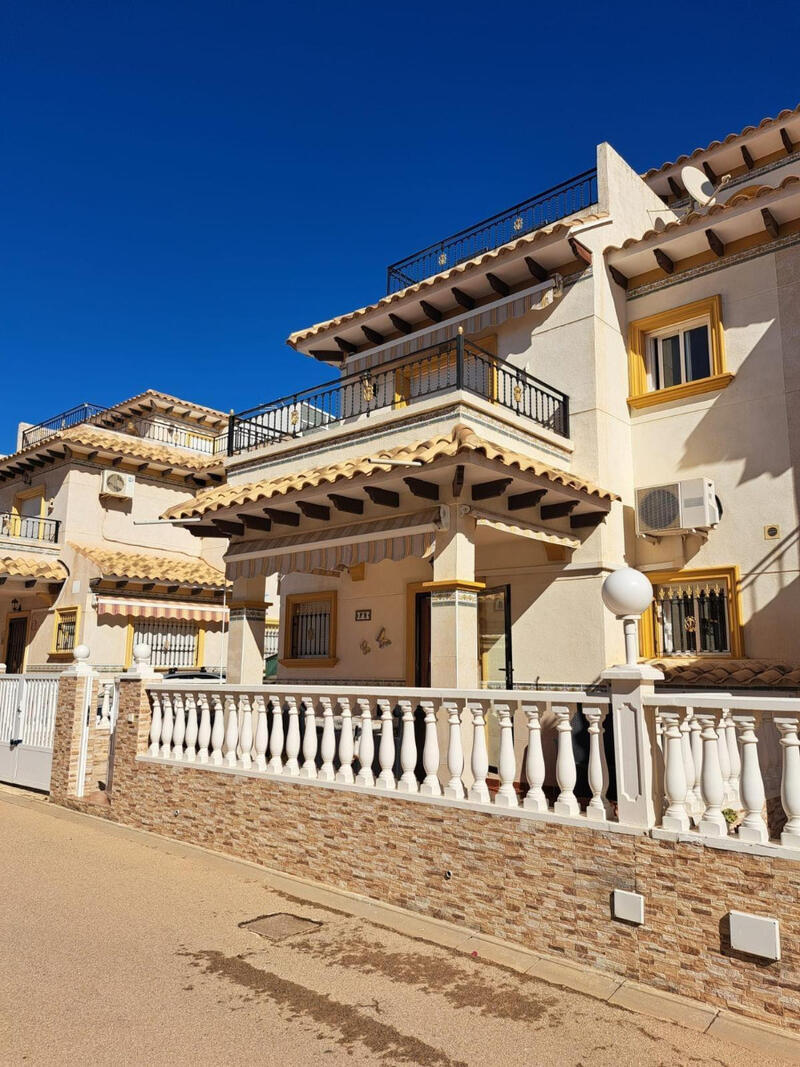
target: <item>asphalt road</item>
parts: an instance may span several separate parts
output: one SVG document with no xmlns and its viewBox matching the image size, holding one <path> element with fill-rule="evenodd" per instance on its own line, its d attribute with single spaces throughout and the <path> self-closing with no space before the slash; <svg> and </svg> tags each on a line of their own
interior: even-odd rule
<svg viewBox="0 0 800 1067">
<path fill-rule="evenodd" d="M 710 1036 L 642 1016 L 489 963 L 275 891 L 255 868 L 53 808 L 43 800 L 0 790 L 0 900 L 0 1064 L 261 1064 L 294 1067 L 316 1064 L 508 1067 L 539 1065 L 587 1065 L 741 1064 L 754 1055 Z M 269 941 L 241 923 L 277 913 L 314 922 L 280 941 Z"/>
</svg>

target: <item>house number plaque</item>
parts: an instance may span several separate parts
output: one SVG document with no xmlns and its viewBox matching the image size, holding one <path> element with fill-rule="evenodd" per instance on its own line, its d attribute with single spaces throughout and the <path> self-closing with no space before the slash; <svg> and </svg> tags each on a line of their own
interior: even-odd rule
<svg viewBox="0 0 800 1067">
<path fill-rule="evenodd" d="M 371 609 L 356 609 L 355 612 L 355 621 L 371 621 L 372 616 Z"/>
</svg>

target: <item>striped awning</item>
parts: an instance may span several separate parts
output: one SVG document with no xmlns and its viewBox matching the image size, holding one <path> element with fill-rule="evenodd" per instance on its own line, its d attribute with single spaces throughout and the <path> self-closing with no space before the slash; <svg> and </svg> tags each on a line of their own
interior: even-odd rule
<svg viewBox="0 0 800 1067">
<path fill-rule="evenodd" d="M 181 620 L 223 624 L 228 618 L 228 608 L 221 605 L 205 605 L 133 600 L 124 598 L 111 598 L 99 596 L 97 600 L 98 615 L 124 617 Z"/>
<path fill-rule="evenodd" d="M 433 544 L 436 531 L 439 527 L 439 507 L 408 515 L 351 524 L 297 534 L 246 541 L 232 546 L 226 556 L 228 578 L 251 577 L 275 573 L 308 572 L 322 570 L 335 572 L 362 563 L 378 563 L 386 559 L 398 561 L 408 557 L 422 558 L 428 554 Z"/>
<path fill-rule="evenodd" d="M 470 513 L 476 518 L 478 526 L 486 526 L 501 532 L 566 548 L 575 549 L 581 545 L 579 540 L 567 534 L 518 519 L 500 515 L 475 508 L 470 508 Z"/>
</svg>

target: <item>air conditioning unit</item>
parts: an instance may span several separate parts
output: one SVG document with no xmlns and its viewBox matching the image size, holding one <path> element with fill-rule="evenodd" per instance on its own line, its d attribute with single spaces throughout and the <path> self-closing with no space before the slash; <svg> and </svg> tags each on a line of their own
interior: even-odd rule
<svg viewBox="0 0 800 1067">
<path fill-rule="evenodd" d="M 669 484 L 636 489 L 636 528 L 639 535 L 651 535 L 678 534 L 699 530 L 707 530 L 717 525 L 721 517 L 713 480 L 707 478 L 696 478 Z"/>
<path fill-rule="evenodd" d="M 134 493 L 135 475 L 120 472 L 116 470 L 103 470 L 102 483 L 100 495 L 108 497 L 132 499 Z"/>
</svg>

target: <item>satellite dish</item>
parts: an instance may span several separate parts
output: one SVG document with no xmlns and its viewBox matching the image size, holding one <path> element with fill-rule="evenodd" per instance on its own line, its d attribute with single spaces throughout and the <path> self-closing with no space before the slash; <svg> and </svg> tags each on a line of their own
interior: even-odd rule
<svg viewBox="0 0 800 1067">
<path fill-rule="evenodd" d="M 680 174 L 682 183 L 689 194 L 695 202 L 702 206 L 708 206 L 713 203 L 715 199 L 716 189 L 714 185 L 700 169 L 690 166 L 684 166 Z"/>
</svg>

